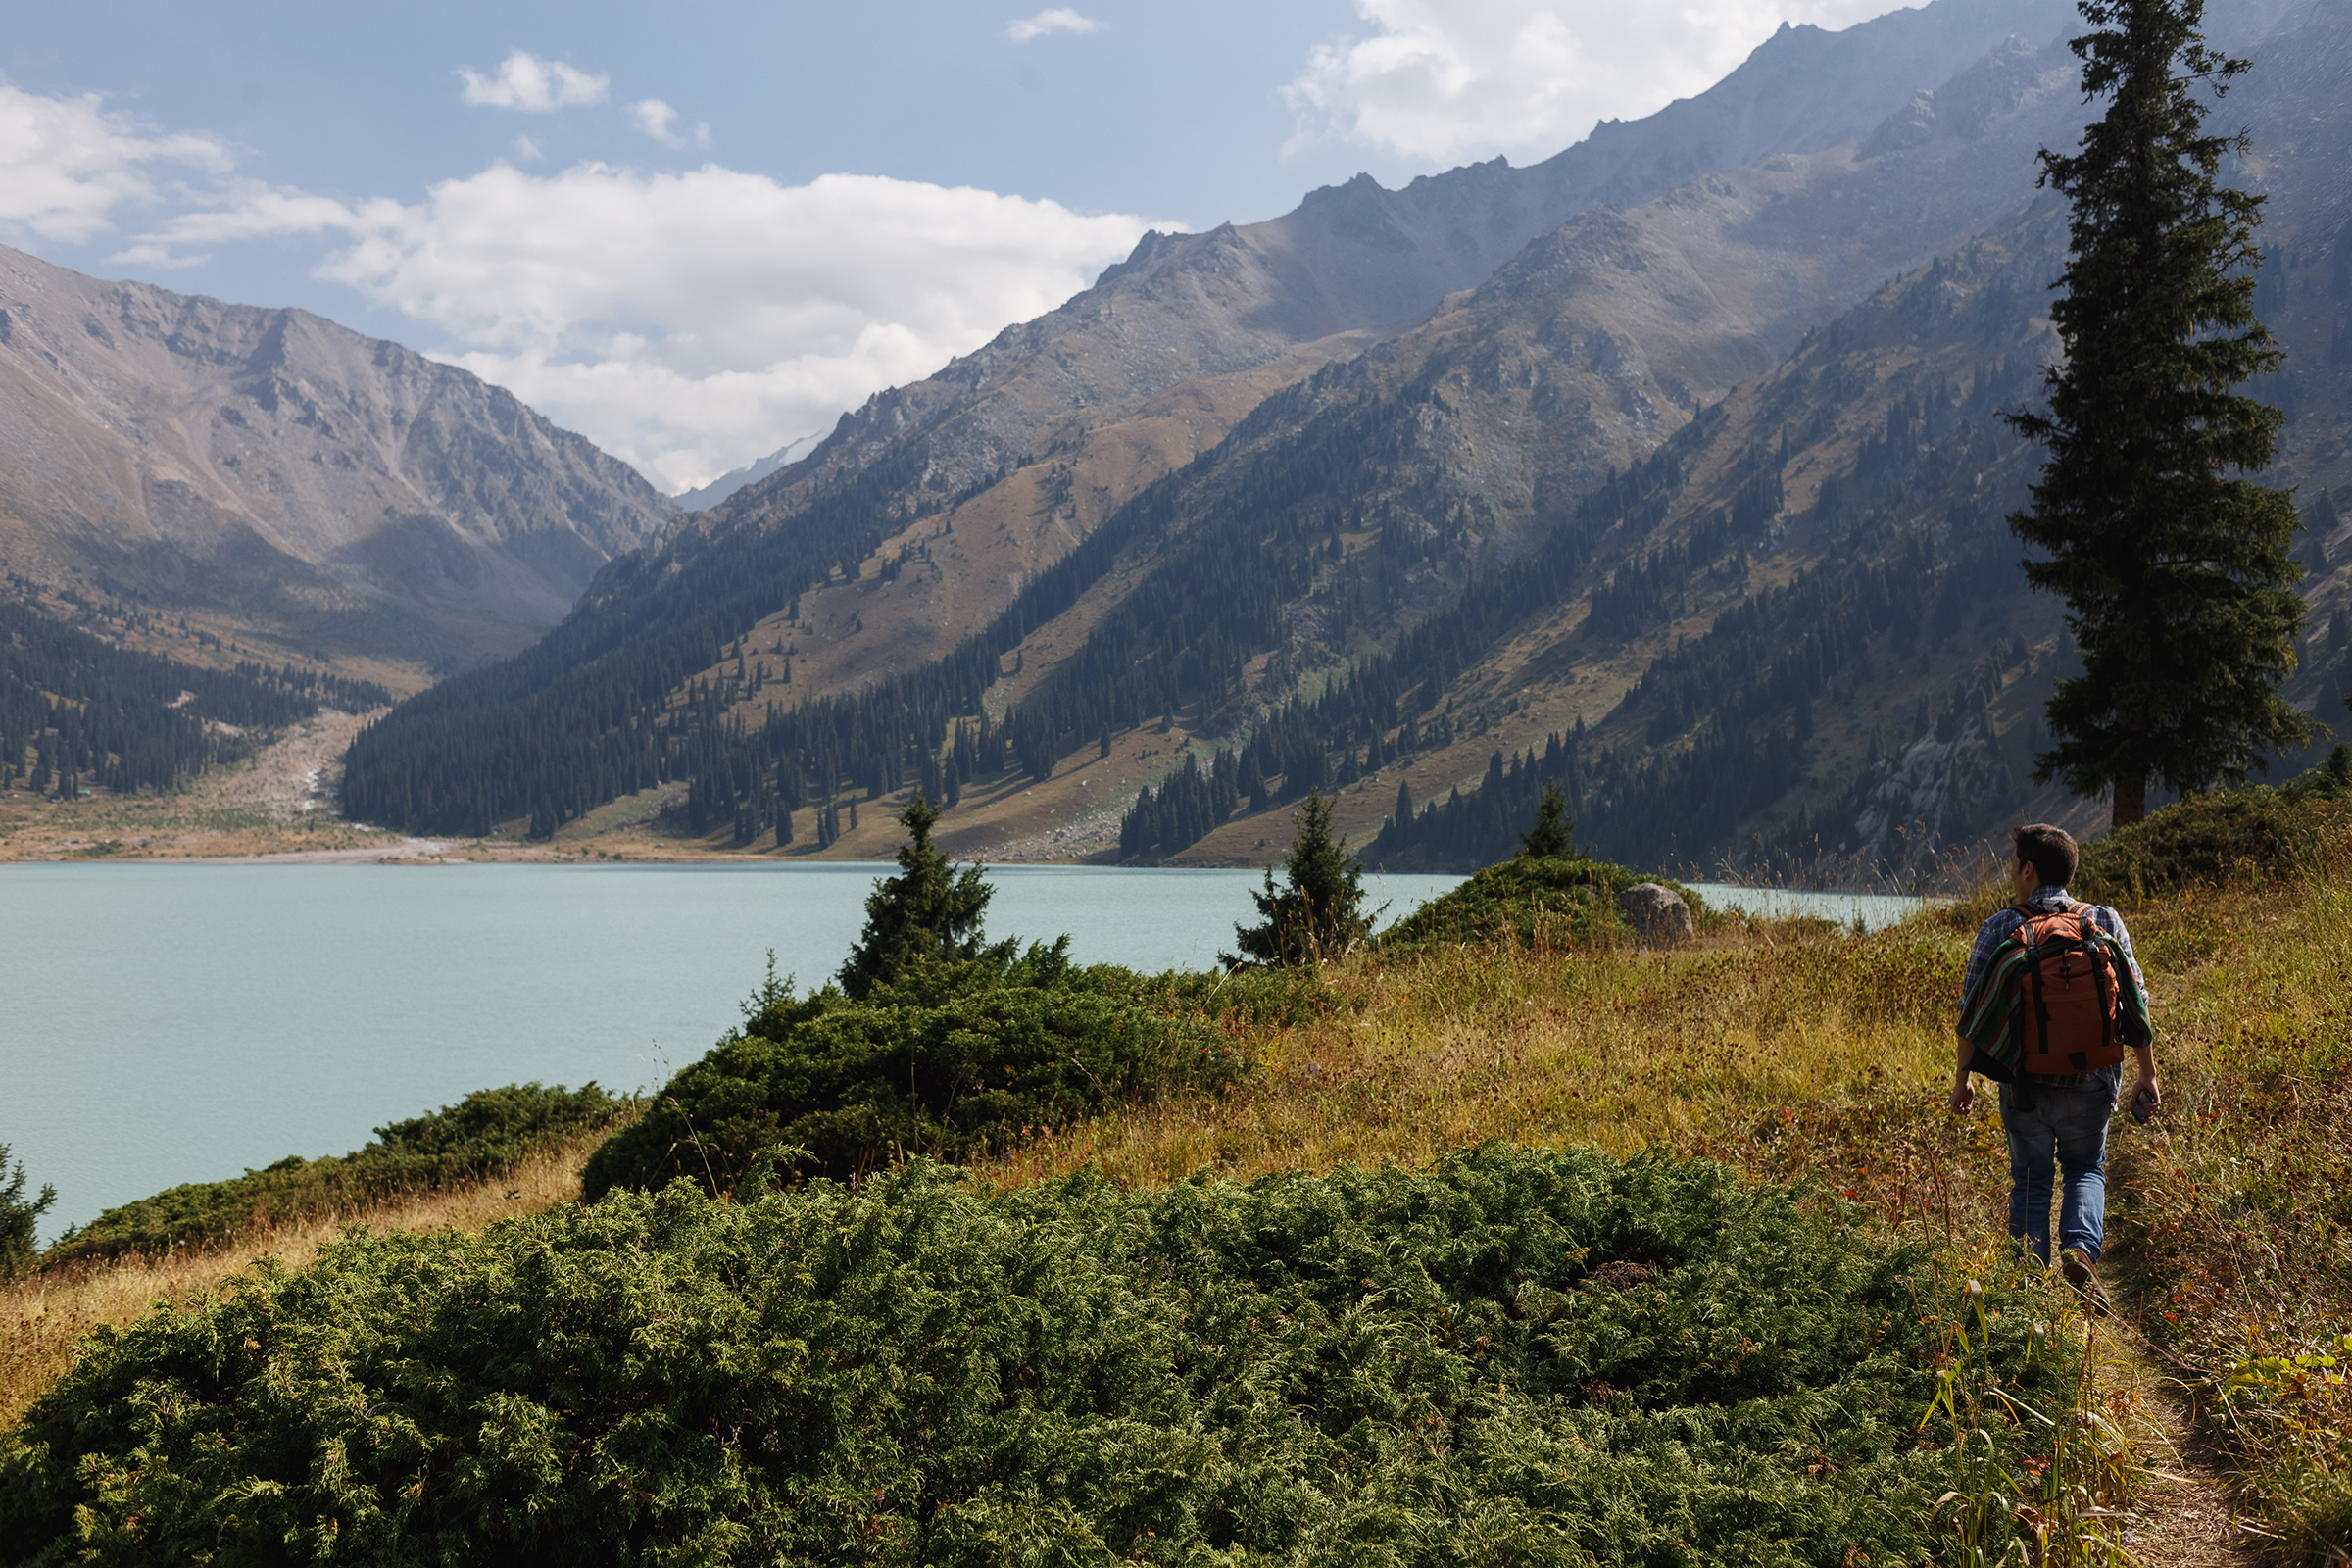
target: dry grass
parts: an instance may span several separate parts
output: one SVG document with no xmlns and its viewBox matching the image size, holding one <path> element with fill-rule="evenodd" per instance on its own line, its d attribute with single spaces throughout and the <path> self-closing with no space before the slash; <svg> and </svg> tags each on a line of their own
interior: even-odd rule
<svg viewBox="0 0 2352 1568">
<path fill-rule="evenodd" d="M 1341 1004 L 1322 1021 L 1252 1037 L 1263 1070 L 1222 1102 L 1189 1101 L 1119 1110 L 1055 1132 L 992 1166 L 991 1179 L 1008 1185 L 1094 1164 L 1124 1183 L 1160 1184 L 1205 1169 L 1244 1179 L 1269 1172 L 1393 1161 L 1416 1165 L 1480 1141 L 1587 1145 L 1624 1155 L 1653 1147 L 1719 1157 L 1763 1175 L 1819 1175 L 1895 1214 L 1945 1213 L 1952 1177 L 1972 1188 L 1999 1157 L 1998 1131 L 1982 1115 L 1960 1130 L 1939 1116 L 1951 1054 L 1948 1019 L 1968 943 L 1948 922 L 1925 921 L 1861 942 L 1819 921 L 1743 922 L 1684 951 L 1561 954 L 1461 950 L 1345 967 L 1332 976 Z M 1849 1147 L 1859 1137 L 1896 1135 L 1877 1158 Z"/>
<path fill-rule="evenodd" d="M 2352 1386 L 2342 1381 L 2352 1328 L 2352 876 L 2311 883 L 2186 894 L 2135 912 L 2135 933 L 2168 976 L 2157 988 L 2169 1111 L 2154 1131 L 2125 1139 L 2109 1167 L 2119 1186 L 2109 1207 L 2138 1322 L 2243 1474 L 2249 1504 L 2301 1561 L 2352 1563 Z"/>
<path fill-rule="evenodd" d="M 580 1168 L 605 1133 L 601 1130 L 532 1156 L 504 1178 L 477 1186 L 430 1193 L 253 1234 L 222 1250 L 67 1267 L 0 1286 L 0 1430 L 5 1430 L 72 1365 L 79 1340 L 95 1330 L 122 1328 L 155 1310 L 171 1310 L 217 1299 L 226 1282 L 266 1258 L 299 1269 L 354 1224 L 385 1230 L 479 1229 L 497 1220 L 532 1213 L 578 1196 Z"/>
</svg>

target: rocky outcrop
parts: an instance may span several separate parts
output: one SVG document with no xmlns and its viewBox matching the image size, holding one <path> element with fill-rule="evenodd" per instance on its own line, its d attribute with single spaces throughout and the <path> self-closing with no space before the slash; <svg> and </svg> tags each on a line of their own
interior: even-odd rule
<svg viewBox="0 0 2352 1568">
<path fill-rule="evenodd" d="M 1646 882 L 1634 885 L 1617 895 L 1618 909 L 1644 947 L 1674 946 L 1692 937 L 1695 928 L 1687 903 L 1677 892 L 1660 884 Z"/>
<path fill-rule="evenodd" d="M 236 306 L 133 282 L 104 282 L 0 247 L 0 565 L 37 580 L 104 589 L 164 609 L 209 611 L 310 653 L 386 658 L 431 668 L 516 650 L 561 618 L 599 565 L 661 535 L 675 509 L 632 468 L 469 373 L 298 310 Z"/>
<path fill-rule="evenodd" d="M 1853 861 L 1877 875 L 1925 872 L 1952 847 L 1968 843 L 1985 826 L 1987 817 L 2011 806 L 2020 796 L 2016 779 L 1994 746 L 1982 712 L 1951 718 L 1918 738 L 1872 772 L 1859 786 L 1850 846 Z"/>
</svg>

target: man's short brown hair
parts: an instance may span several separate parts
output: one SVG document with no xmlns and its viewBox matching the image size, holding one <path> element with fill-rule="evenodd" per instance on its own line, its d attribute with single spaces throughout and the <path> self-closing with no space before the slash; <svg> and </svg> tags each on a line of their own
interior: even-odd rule
<svg viewBox="0 0 2352 1568">
<path fill-rule="evenodd" d="M 2063 887 L 2070 884 L 2080 864 L 2080 850 L 2076 840 L 2063 828 L 2047 823 L 2032 823 L 2013 828 L 2012 835 L 2018 863 L 2031 863 L 2043 886 Z"/>
</svg>

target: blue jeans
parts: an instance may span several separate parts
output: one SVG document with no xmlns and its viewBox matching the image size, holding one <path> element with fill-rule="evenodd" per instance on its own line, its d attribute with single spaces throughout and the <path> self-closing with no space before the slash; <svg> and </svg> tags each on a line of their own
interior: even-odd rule
<svg viewBox="0 0 2352 1568">
<path fill-rule="evenodd" d="M 2017 1109 L 2018 1089 L 2003 1084 L 1998 1101 L 2009 1147 L 2012 1183 L 2008 1232 L 2046 1265 L 2051 1258 L 2050 1210 L 2055 1164 L 2065 1170 L 2058 1247 L 2079 1251 L 2095 1263 L 2103 1250 L 2105 1143 L 2118 1095 L 2121 1075 L 2111 1068 L 2079 1087 L 2024 1086 L 2032 1108 Z"/>
</svg>

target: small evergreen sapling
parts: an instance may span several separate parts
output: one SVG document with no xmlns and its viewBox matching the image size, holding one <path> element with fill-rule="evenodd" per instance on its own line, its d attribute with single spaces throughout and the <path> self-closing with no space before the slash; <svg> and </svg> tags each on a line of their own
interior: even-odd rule
<svg viewBox="0 0 2352 1568">
<path fill-rule="evenodd" d="M 1568 813 L 1564 791 L 1556 780 L 1546 781 L 1533 828 L 1521 837 L 1520 858 L 1568 858 L 1571 853 L 1570 837 L 1574 830 L 1574 817 Z"/>
<path fill-rule="evenodd" d="M 1346 838 L 1331 835 L 1331 803 L 1314 787 L 1292 817 L 1298 831 L 1285 861 L 1289 886 L 1277 891 L 1272 867 L 1266 869 L 1264 890 L 1251 895 L 1263 923 L 1255 927 L 1236 926 L 1241 956 L 1220 954 L 1220 960 L 1230 967 L 1252 960 L 1263 964 L 1297 966 L 1344 956 L 1368 935 L 1380 911 L 1364 909 L 1360 860 L 1346 854 Z"/>
<path fill-rule="evenodd" d="M 20 1160 L 12 1168 L 10 1147 L 0 1143 L 0 1280 L 9 1279 L 29 1271 L 37 1256 L 36 1222 L 56 1202 L 55 1187 L 44 1184 L 37 1199 L 25 1200 L 26 1175 Z"/>
<path fill-rule="evenodd" d="M 900 874 L 878 880 L 866 903 L 867 922 L 858 944 L 837 976 L 843 992 L 853 1000 L 863 1001 L 875 988 L 915 971 L 969 963 L 983 956 L 982 917 L 993 891 L 977 864 L 956 873 L 946 856 L 932 845 L 930 834 L 940 815 L 919 793 L 898 817 L 911 837 L 897 853 Z M 1009 959 L 1014 945 L 1006 942 L 1004 957 Z"/>
</svg>

